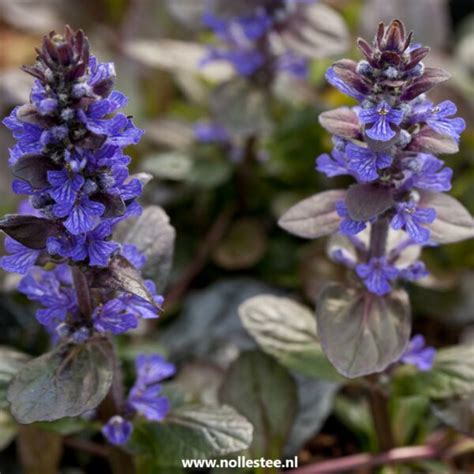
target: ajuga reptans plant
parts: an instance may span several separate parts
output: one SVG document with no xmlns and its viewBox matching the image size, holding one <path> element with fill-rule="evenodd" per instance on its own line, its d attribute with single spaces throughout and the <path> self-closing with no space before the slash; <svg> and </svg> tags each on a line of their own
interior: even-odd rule
<svg viewBox="0 0 474 474">
<path fill-rule="evenodd" d="M 282 41 L 280 48 L 276 49 L 272 43 L 272 37 L 277 36 L 285 37 L 285 32 L 289 29 L 299 27 L 305 12 L 300 5 L 312 3 L 316 0 L 265 0 L 237 2 L 233 5 L 226 2 L 208 0 L 203 18 L 204 25 L 211 29 L 219 41 L 221 45 L 211 47 L 208 54 L 202 61 L 203 66 L 212 61 L 228 61 L 234 68 L 237 73 L 245 77 L 259 78 L 264 82 L 272 79 L 279 70 L 300 78 L 306 78 L 308 71 L 308 61 L 306 57 L 296 52 Z"/>
<path fill-rule="evenodd" d="M 112 472 L 134 474 L 136 455 L 141 468 L 151 472 L 161 472 L 162 466 L 181 465 L 183 438 L 192 440 L 189 456 L 225 456 L 248 448 L 252 440 L 252 425 L 229 406 L 213 406 L 212 410 L 198 403 L 186 404 L 182 398 L 164 395 L 163 381 L 175 375 L 176 368 L 160 355 L 148 352 L 135 356 L 135 375 L 131 377 L 119 361 L 132 358 L 122 350 L 133 345 L 126 338 L 132 337 L 139 345 L 146 331 L 129 334 L 141 321 L 157 319 L 164 299 L 156 289 L 163 290 L 172 262 L 175 233 L 164 210 L 153 204 L 142 209 L 137 200 L 150 176 L 145 174 L 129 175 L 129 157 L 124 154 L 124 147 L 138 143 L 143 132 L 135 127 L 129 117 L 117 111 L 126 105 L 126 96 L 114 90 L 115 72 L 112 63 L 101 63 L 89 53 L 89 42 L 82 32 L 66 28 L 64 34 L 51 33 L 45 36 L 35 64 L 24 69 L 35 78 L 29 103 L 15 109 L 3 122 L 13 133 L 18 143 L 10 150 L 10 163 L 14 176 L 13 191 L 30 198 L 20 204 L 20 212 L 0 219 L 0 229 L 6 233 L 6 255 L 0 259 L 3 270 L 22 274 L 18 289 L 37 305 L 36 319 L 51 335 L 52 350 L 34 358 L 10 348 L 0 347 L 2 370 L 0 405 L 9 409 L 16 421 L 21 425 L 65 419 L 80 441 L 73 448 L 80 449 L 86 444 L 109 461 Z M 43 423 L 47 447 L 49 430 L 54 432 L 54 446 L 62 443 L 64 424 L 60 423 Z M 99 446 L 100 440 L 90 440 L 100 429 L 110 446 Z M 43 434 L 36 423 L 33 427 L 33 444 Z M 21 449 L 26 451 L 21 438 L 31 432 L 26 425 L 19 434 Z M 35 466 L 39 472 L 52 470 L 49 464 Z M 226 443 L 214 443 L 224 432 Z"/>
<path fill-rule="evenodd" d="M 81 397 L 74 393 L 55 394 L 54 407 L 49 406 L 47 395 L 33 410 L 28 394 L 29 376 L 21 371 L 10 387 L 9 398 L 13 414 L 22 423 L 78 415 L 97 406 L 107 393 L 114 373 L 109 370 L 115 359 L 110 341 L 111 337 L 137 327 L 139 320 L 158 317 L 163 298 L 157 294 L 154 281 L 141 279 L 140 271 L 147 259 L 135 245 L 113 241 L 113 229 L 127 218 L 140 215 L 142 210 L 137 200 L 142 191 L 142 182 L 128 173 L 130 158 L 123 153 L 124 147 L 137 143 L 143 132 L 135 127 L 129 117 L 116 111 L 127 105 L 127 97 L 114 89 L 115 73 L 113 63 L 101 63 L 89 53 L 89 42 L 82 32 L 66 28 L 63 35 L 54 32 L 45 36 L 35 64 L 23 69 L 35 78 L 29 103 L 15 108 L 3 122 L 12 132 L 18 143 L 10 150 L 10 164 L 14 175 L 13 192 L 30 197 L 19 215 L 6 215 L 0 222 L 0 228 L 7 234 L 5 245 L 8 255 L 1 258 L 0 265 L 4 270 L 24 274 L 17 288 L 31 300 L 40 304 L 35 317 L 51 335 L 56 348 L 42 359 L 51 365 L 59 364 L 58 370 L 65 378 L 68 373 L 66 361 L 70 363 L 71 377 L 84 377 Z M 174 374 L 174 367 L 159 356 L 142 356 L 137 359 L 137 379 L 126 402 L 115 400 L 113 417 L 102 430 L 114 444 L 123 444 L 132 432 L 131 418 L 138 412 L 149 420 L 161 421 L 169 409 L 168 400 L 159 394 L 161 388 L 158 382 Z M 68 380 L 64 380 L 59 390 L 67 391 Z M 42 364 L 33 360 L 36 368 Z M 47 379 L 43 383 L 57 384 Z M 32 373 L 31 367 L 24 372 Z"/>
<path fill-rule="evenodd" d="M 350 175 L 356 181 L 349 188 L 327 191 L 312 197 L 291 208 L 280 220 L 280 225 L 289 232 L 304 238 L 315 238 L 332 234 L 327 250 L 331 258 L 351 270 L 349 283 L 328 284 L 318 297 L 317 319 L 321 342 L 328 358 L 344 376 L 354 377 L 383 370 L 402 356 L 407 348 L 411 327 L 408 295 L 403 288 L 403 281 L 417 281 L 427 276 L 428 270 L 419 258 L 422 247 L 456 242 L 473 236 L 473 220 L 465 208 L 456 200 L 445 193 L 451 189 L 452 170 L 436 155 L 457 153 L 460 136 L 465 127 L 464 120 L 455 116 L 457 106 L 449 100 L 434 105 L 425 94 L 438 84 L 450 78 L 442 69 L 425 67 L 422 61 L 429 51 L 427 47 L 414 43 L 401 22 L 396 19 L 387 26 L 380 24 L 372 44 L 360 38 L 357 44 L 365 57 L 358 62 L 346 59 L 338 61 L 327 70 L 326 77 L 329 83 L 358 102 L 357 106 L 341 108 L 320 114 L 320 122 L 333 136 L 333 152 L 317 157 L 316 169 L 330 178 L 341 175 Z M 411 343 L 418 347 L 418 339 Z"/>
<path fill-rule="evenodd" d="M 200 63 L 201 67 L 218 62 L 228 63 L 237 75 L 214 89 L 210 102 L 213 122 L 198 122 L 194 130 L 197 140 L 204 143 L 213 143 L 223 147 L 233 161 L 244 160 L 245 147 L 242 143 L 249 136 L 261 136 L 267 134 L 271 123 L 268 98 L 274 95 L 279 82 L 305 81 L 309 75 L 311 60 L 340 53 L 346 49 L 348 35 L 344 22 L 336 12 L 316 0 L 259 0 L 232 2 L 224 0 L 206 0 L 202 19 L 203 25 L 213 32 L 213 41 Z M 265 158 L 265 154 L 261 153 L 256 158 Z M 286 90 L 293 88 L 287 85 Z"/>
</svg>

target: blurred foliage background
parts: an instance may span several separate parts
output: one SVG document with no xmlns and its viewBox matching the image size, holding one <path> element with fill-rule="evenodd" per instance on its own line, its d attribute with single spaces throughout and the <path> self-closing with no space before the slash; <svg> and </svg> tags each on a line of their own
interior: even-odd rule
<svg viewBox="0 0 474 474">
<path fill-rule="evenodd" d="M 314 171 L 314 158 L 331 149 L 330 137 L 317 122 L 319 112 L 348 103 L 348 99 L 326 84 L 323 73 L 336 57 L 312 61 L 310 82 L 284 83 L 277 87 L 267 110 L 234 100 L 229 103 L 215 92 L 219 83 L 229 78 L 231 71 L 225 65 L 200 69 L 196 66 L 205 51 L 204 42 L 210 38 L 200 24 L 200 1 L 191 0 L 0 0 L 0 112 L 3 117 L 16 105 L 27 101 L 32 79 L 18 69 L 20 65 L 32 63 L 42 35 L 65 24 L 84 29 L 91 42 L 94 54 L 104 61 L 114 61 L 117 72 L 117 87 L 131 98 L 126 111 L 146 133 L 141 143 L 129 151 L 134 171 L 151 173 L 156 178 L 148 185 L 143 200 L 145 204 L 159 204 L 166 209 L 178 234 L 172 276 L 166 290 L 166 310 L 157 325 L 148 325 L 121 340 L 122 356 L 130 361 L 138 351 L 157 349 L 168 353 L 182 369 L 174 383 L 185 388 L 186 395 L 210 402 L 215 398 L 226 367 L 241 350 L 255 347 L 241 326 L 235 310 L 244 299 L 263 292 L 285 293 L 312 305 L 323 282 L 340 278 L 342 270 L 326 258 L 324 241 L 310 242 L 291 237 L 275 225 L 279 215 L 296 201 L 315 192 L 348 184 L 344 179 L 329 180 Z M 329 0 L 325 1 L 343 16 L 351 35 L 345 57 L 359 58 L 354 41 L 358 36 L 370 37 L 379 21 L 400 17 L 415 34 L 416 41 L 432 47 L 427 63 L 448 70 L 454 77 L 430 95 L 435 101 L 454 100 L 468 126 L 462 137 L 460 153 L 448 157 L 447 164 L 454 169 L 453 194 L 474 214 L 474 3 L 470 0 Z M 461 341 L 474 341 L 474 240 L 424 251 L 424 258 L 433 276 L 421 287 L 411 287 L 415 331 L 424 333 L 430 345 L 440 346 Z M 286 450 L 294 453 L 323 426 L 320 434 L 301 451 L 329 457 L 369 448 L 375 443 L 363 430 L 363 418 L 356 419 L 347 398 L 338 398 L 333 412 L 334 384 L 300 379 L 298 383 L 302 409 Z M 0 342 L 38 354 L 49 344 L 25 300 L 15 293 L 16 276 L 3 274 L 0 302 Z M 258 124 L 259 140 L 237 138 L 228 146 L 197 143 L 192 126 L 200 120 L 222 120 L 234 122 L 236 129 Z M 8 130 L 0 126 L 0 214 L 14 212 L 19 201 L 10 188 L 11 174 L 8 168 L 8 149 L 14 142 Z M 346 443 L 334 436 L 340 429 L 339 422 L 353 430 Z M 240 148 L 253 159 L 239 159 Z M 7 462 L 8 450 L 0 459 Z"/>
</svg>

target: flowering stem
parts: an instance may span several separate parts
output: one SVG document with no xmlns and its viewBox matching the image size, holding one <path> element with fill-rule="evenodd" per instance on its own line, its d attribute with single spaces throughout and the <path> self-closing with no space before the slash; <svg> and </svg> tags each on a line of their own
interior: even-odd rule
<svg viewBox="0 0 474 474">
<path fill-rule="evenodd" d="M 388 401 L 386 396 L 376 388 L 372 387 L 369 392 L 369 404 L 374 424 L 381 450 L 389 450 L 395 446 L 395 442 L 388 409 Z"/>
<path fill-rule="evenodd" d="M 108 394 L 99 407 L 99 416 L 105 424 L 113 415 L 121 414 L 124 403 L 124 399 L 123 376 L 122 371 L 117 353 L 116 346 L 113 340 L 111 340 L 114 350 L 113 353 L 113 377 L 111 387 Z"/>
<path fill-rule="evenodd" d="M 369 258 L 376 257 L 381 257 L 385 255 L 386 251 L 387 239 L 389 227 L 389 222 L 387 218 L 381 218 L 376 221 L 371 227 L 369 254 Z"/>
<path fill-rule="evenodd" d="M 109 393 L 99 406 L 98 415 L 105 425 L 111 417 L 122 412 L 123 404 L 123 379 L 122 372 L 118 358 L 115 344 L 114 343 L 113 377 L 112 384 Z M 110 446 L 109 459 L 113 474 L 134 474 L 135 470 L 132 458 L 126 451 L 114 446 Z"/>
<path fill-rule="evenodd" d="M 381 449 L 386 450 L 393 448 L 395 444 L 394 438 L 387 406 L 388 401 L 386 396 L 375 386 L 371 384 L 369 390 L 369 403 L 374 423 L 375 430 L 380 444 Z M 389 223 L 388 219 L 383 217 L 377 220 L 371 227 L 369 250 L 369 258 L 379 258 L 385 256 L 387 243 L 387 239 L 389 227 Z"/>
<path fill-rule="evenodd" d="M 93 310 L 89 286 L 85 274 L 76 266 L 72 266 L 72 273 L 74 285 L 76 291 L 78 304 L 81 313 L 83 317 L 87 320 L 91 318 Z"/>
</svg>

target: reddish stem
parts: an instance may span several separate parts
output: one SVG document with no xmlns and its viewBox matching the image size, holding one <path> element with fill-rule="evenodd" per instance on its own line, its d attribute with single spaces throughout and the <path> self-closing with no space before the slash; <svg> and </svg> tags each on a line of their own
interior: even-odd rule
<svg viewBox="0 0 474 474">
<path fill-rule="evenodd" d="M 342 473 L 364 468 L 370 468 L 392 464 L 401 463 L 440 457 L 441 453 L 437 446 L 427 445 L 425 446 L 403 447 L 395 448 L 383 453 L 377 454 L 359 454 L 322 462 L 302 467 L 291 471 L 295 474 L 315 474 Z"/>
<path fill-rule="evenodd" d="M 82 315 L 85 320 L 90 320 L 92 315 L 93 310 L 89 286 L 86 276 L 77 266 L 72 266 L 72 273 L 74 286 L 76 291 L 78 304 L 80 311 Z"/>
</svg>

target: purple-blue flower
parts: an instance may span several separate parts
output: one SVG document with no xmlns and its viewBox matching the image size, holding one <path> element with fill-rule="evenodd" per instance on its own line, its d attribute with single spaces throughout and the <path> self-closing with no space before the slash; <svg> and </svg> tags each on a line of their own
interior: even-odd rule
<svg viewBox="0 0 474 474">
<path fill-rule="evenodd" d="M 329 177 L 333 177 L 341 175 L 349 174 L 348 167 L 346 161 L 344 152 L 334 148 L 331 154 L 332 155 L 325 153 L 319 156 L 316 160 L 316 170 L 324 174 Z"/>
<path fill-rule="evenodd" d="M 457 106 L 452 102 L 448 100 L 430 108 L 425 117 L 426 124 L 433 130 L 442 135 L 449 136 L 459 142 L 460 135 L 464 130 L 466 125 L 464 120 L 458 117 L 454 118 L 449 118 L 457 113 Z"/>
<path fill-rule="evenodd" d="M 415 203 L 411 202 L 406 202 L 397 204 L 396 214 L 393 217 L 391 221 L 391 225 L 393 229 L 398 230 L 402 229 L 405 230 L 414 242 L 421 244 L 428 242 L 430 237 L 430 231 L 425 226 L 425 224 L 430 224 L 436 219 L 436 211 L 432 208 L 423 208 L 417 207 Z"/>
<path fill-rule="evenodd" d="M 217 36 L 226 41 L 234 43 L 244 43 L 248 41 L 255 41 L 265 35 L 272 25 L 272 20 L 270 16 L 265 13 L 265 11 L 256 7 L 253 14 L 232 18 L 228 20 L 219 17 L 215 15 L 210 11 L 206 11 L 202 18 L 203 24 L 214 31 Z"/>
<path fill-rule="evenodd" d="M 389 153 L 379 152 L 374 152 L 369 148 L 361 147 L 350 142 L 345 149 L 347 157 L 348 168 L 356 173 L 361 182 L 370 182 L 379 178 L 379 174 L 378 170 L 387 168 L 393 163 L 393 158 Z"/>
<path fill-rule="evenodd" d="M 130 392 L 127 402 L 129 407 L 142 415 L 150 421 L 160 421 L 165 418 L 170 409 L 170 404 L 168 399 L 160 393 L 162 388 L 159 382 L 174 375 L 176 371 L 175 366 L 167 361 L 159 355 L 155 354 L 138 356 L 136 360 L 136 380 L 134 385 Z"/>
<path fill-rule="evenodd" d="M 155 354 L 147 355 L 143 354 L 136 357 L 135 366 L 137 377 L 137 383 L 141 385 L 149 385 L 157 383 L 174 375 L 176 371 L 174 364 L 167 362 L 161 355 Z"/>
<path fill-rule="evenodd" d="M 200 62 L 200 66 L 202 67 L 213 61 L 227 61 L 231 63 L 237 72 L 239 74 L 245 77 L 252 75 L 257 70 L 265 63 L 265 58 L 260 51 L 252 48 L 229 49 L 215 48 L 211 48 L 205 57 Z"/>
<path fill-rule="evenodd" d="M 157 294 L 155 283 L 151 280 L 145 280 L 144 282 L 147 290 L 153 299 L 155 306 L 148 301 L 136 295 L 128 294 L 121 296 L 121 298 L 130 313 L 135 315 L 137 318 L 150 319 L 154 319 L 159 317 L 157 307 L 161 308 L 164 302 L 164 296 Z"/>
<path fill-rule="evenodd" d="M 4 242 L 5 248 L 9 255 L 0 257 L 0 267 L 7 272 L 13 272 L 23 274 L 25 274 L 36 262 L 41 253 L 41 251 L 29 248 L 17 242 L 10 237 L 6 237 Z"/>
<path fill-rule="evenodd" d="M 356 272 L 358 275 L 364 282 L 369 291 L 377 295 L 382 296 L 390 292 L 391 290 L 391 282 L 397 278 L 398 274 L 398 269 L 389 263 L 386 257 L 372 257 L 367 264 L 358 264 L 356 267 Z"/>
<path fill-rule="evenodd" d="M 160 422 L 165 418 L 171 407 L 168 398 L 162 394 L 162 390 L 161 381 L 174 375 L 176 371 L 175 366 L 167 361 L 161 356 L 157 354 L 142 355 L 138 356 L 135 363 L 136 371 L 136 380 L 128 395 L 126 406 L 123 408 L 128 417 L 138 414 L 153 422 Z M 116 415 L 109 420 L 107 424 L 103 427 L 102 432 L 108 441 L 117 445 L 122 445 L 127 442 L 133 429 L 132 422 L 125 420 L 121 415 Z"/>
<path fill-rule="evenodd" d="M 104 436 L 111 444 L 119 446 L 123 445 L 127 443 L 131 435 L 133 430 L 133 426 L 131 422 L 118 415 L 114 415 L 103 427 L 102 432 Z"/>
<path fill-rule="evenodd" d="M 426 346 L 425 339 L 422 335 L 415 335 L 411 340 L 406 350 L 400 359 L 401 362 L 416 366 L 421 371 L 428 371 L 432 368 L 436 354 L 436 350 L 434 347 Z"/>
<path fill-rule="evenodd" d="M 229 142 L 230 136 L 228 130 L 223 126 L 217 123 L 209 122 L 199 122 L 193 125 L 193 129 L 194 135 L 199 142 L 206 143 L 221 143 L 225 144 Z"/>
<path fill-rule="evenodd" d="M 138 326 L 138 321 L 136 317 L 128 312 L 126 306 L 121 299 L 115 298 L 108 301 L 105 304 L 95 307 L 92 317 L 94 328 L 101 333 L 110 333 L 115 335 L 122 334 Z"/>
<path fill-rule="evenodd" d="M 43 131 L 39 126 L 24 122 L 18 119 L 17 114 L 21 107 L 17 107 L 12 110 L 10 115 L 3 120 L 3 124 L 12 131 L 13 136 L 17 141 L 14 147 L 9 150 L 10 152 L 9 164 L 14 165 L 18 160 L 22 156 L 29 153 L 41 153 L 43 146 L 40 140 Z"/>
<path fill-rule="evenodd" d="M 349 268 L 354 268 L 356 264 L 355 258 L 343 249 L 342 248 L 338 248 L 330 252 L 330 258 L 334 261 L 343 265 Z"/>
<path fill-rule="evenodd" d="M 418 261 L 400 270 L 399 275 L 400 278 L 405 280 L 412 281 L 416 281 L 429 275 L 429 273 L 426 268 L 425 263 Z"/>
<path fill-rule="evenodd" d="M 450 191 L 451 187 L 451 181 L 453 172 L 451 168 L 445 167 L 443 161 L 430 154 L 420 153 L 413 158 L 411 157 L 406 161 L 407 165 L 406 171 L 409 177 L 402 187 L 409 189 L 415 188 L 438 192 Z"/>
<path fill-rule="evenodd" d="M 71 205 L 68 203 L 58 203 L 53 207 L 53 211 L 56 217 L 65 217 L 64 226 L 71 234 L 76 235 L 83 234 L 92 230 L 100 224 L 100 216 L 105 212 L 105 208 L 104 204 L 91 200 L 88 196 L 84 196 L 78 199 Z"/>
<path fill-rule="evenodd" d="M 73 206 L 73 205 L 77 198 L 79 192 L 83 186 L 85 181 L 82 175 L 74 173 L 69 173 L 65 168 L 64 170 L 52 171 L 54 170 L 48 171 L 47 176 L 48 181 L 51 186 L 49 190 L 49 194 L 56 203 Z"/>
<path fill-rule="evenodd" d="M 115 251 L 119 249 L 119 244 L 109 240 L 112 233 L 112 228 L 109 222 L 104 222 L 97 227 L 92 231 L 84 235 L 77 239 L 75 244 L 71 251 L 70 257 L 75 261 L 82 261 L 88 258 L 90 265 L 101 267 L 106 267 L 110 257 Z"/>
<path fill-rule="evenodd" d="M 218 41 L 218 46 L 211 46 L 207 54 L 200 63 L 202 67 L 212 61 L 221 60 L 230 62 L 239 75 L 250 77 L 262 70 L 272 77 L 278 72 L 285 72 L 301 79 L 307 76 L 308 69 L 307 60 L 289 48 L 281 48 L 277 51 L 271 38 L 281 33 L 287 26 L 289 19 L 294 13 L 296 4 L 310 3 L 315 0 L 286 0 L 272 6 L 266 2 L 256 1 L 254 5 L 249 4 L 247 10 L 235 15 L 220 16 L 213 10 L 212 5 L 208 6 L 202 17 L 202 21 L 205 26 L 213 31 Z"/>
<path fill-rule="evenodd" d="M 307 59 L 298 55 L 291 51 L 289 51 L 282 55 L 278 58 L 277 67 L 279 71 L 285 72 L 294 77 L 302 80 L 307 79 L 309 72 L 309 63 Z"/>
<path fill-rule="evenodd" d="M 162 421 L 168 413 L 170 409 L 170 404 L 167 397 L 160 395 L 161 391 L 161 386 L 157 385 L 153 386 L 142 386 L 137 384 L 132 389 L 128 398 L 128 405 L 149 420 L 157 422 Z"/>
<path fill-rule="evenodd" d="M 41 218 L 47 218 L 63 228 L 49 239 L 44 249 L 45 255 L 65 257 L 94 266 L 105 267 L 119 245 L 110 241 L 111 227 L 117 220 L 141 212 L 136 200 L 142 192 L 141 182 L 129 178 L 128 167 L 130 159 L 123 152 L 124 147 L 138 142 L 143 132 L 135 127 L 128 116 L 116 112 L 127 104 L 126 95 L 114 90 L 115 70 L 112 63 L 101 63 L 89 54 L 88 43 L 82 32 L 74 32 L 67 28 L 65 35 L 47 36 L 34 66 L 24 68 L 35 77 L 29 104 L 15 108 L 3 122 L 12 132 L 18 143 L 10 150 L 10 163 L 13 167 L 16 178 L 13 184 L 14 193 L 29 195 L 33 206 Z M 28 258 L 19 259 L 7 258 L 4 263 L 9 269 L 24 273 L 27 269 L 26 263 L 35 263 L 31 252 Z M 69 53 L 68 59 L 54 52 L 56 47 Z M 22 249 L 17 246 L 13 251 L 16 256 Z"/>
<path fill-rule="evenodd" d="M 121 255 L 125 257 L 136 269 L 141 270 L 146 263 L 146 256 L 140 252 L 136 246 L 132 244 L 124 244 L 121 248 Z"/>
<path fill-rule="evenodd" d="M 359 109 L 359 118 L 362 123 L 368 126 L 366 129 L 367 136 L 378 141 L 388 141 L 393 138 L 396 134 L 391 125 L 398 125 L 402 122 L 403 116 L 403 112 L 400 110 L 390 106 L 387 102 L 384 101 L 372 107 Z"/>
<path fill-rule="evenodd" d="M 342 201 L 338 201 L 336 204 L 336 211 L 338 215 L 342 218 L 340 225 L 340 232 L 347 235 L 355 235 L 363 231 L 366 227 L 366 223 L 362 221 L 357 221 L 350 218 L 348 210 L 346 204 Z"/>
<path fill-rule="evenodd" d="M 65 321 L 67 316 L 77 317 L 78 313 L 78 308 L 76 294 L 72 284 L 69 267 L 62 265 L 58 265 L 54 270 L 50 271 L 35 268 L 22 278 L 17 289 L 31 300 L 39 303 L 43 308 L 36 310 L 36 318 L 40 324 L 44 325 L 50 330 L 55 329 L 59 323 Z"/>
</svg>

